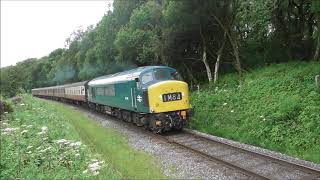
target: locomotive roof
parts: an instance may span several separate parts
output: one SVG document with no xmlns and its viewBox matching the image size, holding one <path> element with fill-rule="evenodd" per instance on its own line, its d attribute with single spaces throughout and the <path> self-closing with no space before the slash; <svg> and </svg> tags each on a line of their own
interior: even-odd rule
<svg viewBox="0 0 320 180">
<path fill-rule="evenodd" d="M 153 69 L 160 68 L 164 68 L 173 70 L 175 69 L 165 66 L 142 66 L 144 67 L 140 67 L 133 69 L 117 73 L 103 76 L 96 78 L 88 82 L 89 87 L 91 85 L 109 84 L 113 84 L 113 83 L 126 81 L 133 80 L 136 78 L 138 78 L 140 74 L 146 71 Z"/>
</svg>

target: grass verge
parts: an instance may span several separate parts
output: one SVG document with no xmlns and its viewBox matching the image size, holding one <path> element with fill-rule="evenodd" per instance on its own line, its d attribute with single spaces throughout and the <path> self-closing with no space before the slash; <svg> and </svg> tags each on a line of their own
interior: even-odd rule
<svg viewBox="0 0 320 180">
<path fill-rule="evenodd" d="M 157 164 L 151 156 L 134 150 L 129 147 L 126 139 L 116 132 L 110 129 L 105 129 L 83 115 L 69 107 L 57 103 L 53 103 L 25 95 L 20 103 L 16 104 L 13 112 L 1 117 L 1 144 L 0 179 L 124 179 L 158 179 L 163 178 L 161 167 Z"/>
<path fill-rule="evenodd" d="M 139 152 L 129 147 L 127 139 L 122 136 L 113 129 L 107 129 L 102 127 L 97 123 L 93 121 L 89 120 L 79 112 L 64 106 L 60 104 L 56 104 L 56 106 L 60 112 L 68 118 L 68 122 L 74 127 L 83 141 L 90 146 L 93 151 L 100 154 L 104 157 L 106 161 L 111 163 L 114 168 L 118 170 L 121 174 L 121 178 L 140 179 L 163 179 L 164 177 L 162 174 L 162 169 L 151 156 L 144 153 Z"/>
</svg>

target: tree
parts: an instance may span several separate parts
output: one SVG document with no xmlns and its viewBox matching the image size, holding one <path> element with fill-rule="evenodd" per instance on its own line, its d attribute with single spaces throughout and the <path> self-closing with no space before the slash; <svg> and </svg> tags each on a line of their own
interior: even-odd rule
<svg viewBox="0 0 320 180">
<path fill-rule="evenodd" d="M 316 46 L 313 58 L 315 60 L 320 60 L 320 29 L 320 1 L 316 0 L 313 0 L 312 3 L 312 11 L 313 11 L 315 15 L 316 25 L 314 29 L 314 33 L 315 45 L 316 43 L 315 48 Z"/>
<path fill-rule="evenodd" d="M 139 66 L 149 64 L 156 64 L 161 62 L 160 58 L 160 45 L 161 25 L 162 19 L 161 6 L 153 1 L 149 1 L 133 11 L 129 22 L 127 26 L 123 27 L 118 33 L 115 42 L 116 47 L 119 53 L 117 57 L 118 62 L 132 63 Z"/>
</svg>

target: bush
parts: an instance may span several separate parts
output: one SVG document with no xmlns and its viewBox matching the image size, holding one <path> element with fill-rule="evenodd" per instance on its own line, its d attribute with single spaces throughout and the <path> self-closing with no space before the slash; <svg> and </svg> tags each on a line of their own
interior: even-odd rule
<svg viewBox="0 0 320 180">
<path fill-rule="evenodd" d="M 0 100 L 0 113 L 1 115 L 5 113 L 9 113 L 14 111 L 14 107 L 12 102 L 10 101 L 4 101 Z"/>
</svg>

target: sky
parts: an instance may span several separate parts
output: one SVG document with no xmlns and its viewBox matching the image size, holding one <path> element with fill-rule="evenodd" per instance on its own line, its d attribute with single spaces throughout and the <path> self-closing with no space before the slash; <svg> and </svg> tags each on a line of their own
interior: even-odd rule
<svg viewBox="0 0 320 180">
<path fill-rule="evenodd" d="M 49 55 L 49 53 L 58 48 L 64 48 L 66 38 L 68 38 L 72 32 L 81 27 L 84 29 L 90 25 L 96 25 L 107 11 L 112 0 L 80 1 L 63 1 L 59 0 L 55 1 L 17 1 L 1 0 L 1 67 L 5 67 L 11 65 L 15 65 L 17 62 L 25 60 L 29 58 L 40 58 Z"/>
</svg>

